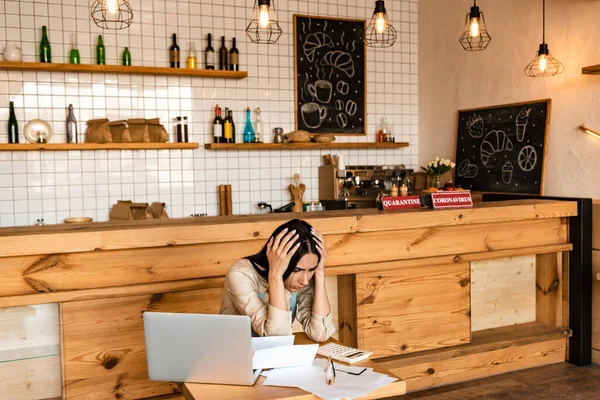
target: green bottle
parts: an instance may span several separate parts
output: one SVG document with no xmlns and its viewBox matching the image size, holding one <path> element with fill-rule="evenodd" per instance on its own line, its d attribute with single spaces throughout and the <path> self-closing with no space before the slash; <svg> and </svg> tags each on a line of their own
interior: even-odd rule
<svg viewBox="0 0 600 400">
<path fill-rule="evenodd" d="M 72 47 L 70 51 L 69 58 L 70 65 L 71 64 L 80 64 L 81 62 L 79 50 L 77 48 L 77 42 L 76 35 L 74 32 L 71 36 Z"/>
<path fill-rule="evenodd" d="M 47 27 L 43 25 L 42 30 L 42 38 L 40 44 L 40 62 L 43 63 L 50 63 L 52 62 L 51 55 L 51 48 L 47 33 Z"/>
<path fill-rule="evenodd" d="M 14 106 L 14 102 L 10 102 L 10 111 L 8 125 L 8 142 L 12 144 L 20 142 L 18 140 L 18 125 L 15 112 Z"/>
<path fill-rule="evenodd" d="M 106 60 L 105 47 L 103 43 L 103 39 L 101 34 L 98 37 L 98 41 L 96 49 L 97 63 L 99 65 L 106 65 Z"/>
<path fill-rule="evenodd" d="M 127 46 L 125 49 L 123 52 L 122 57 L 122 65 L 125 66 L 131 66 L 131 54 Z"/>
</svg>

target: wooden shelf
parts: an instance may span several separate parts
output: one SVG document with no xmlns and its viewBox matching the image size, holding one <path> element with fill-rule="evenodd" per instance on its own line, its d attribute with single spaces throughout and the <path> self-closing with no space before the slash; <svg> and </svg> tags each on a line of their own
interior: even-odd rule
<svg viewBox="0 0 600 400">
<path fill-rule="evenodd" d="M 199 143 L 110 143 L 106 144 L 88 143 L 77 144 L 59 143 L 47 143 L 45 144 L 0 144 L 0 151 L 31 151 L 46 150 L 51 151 L 74 150 L 133 150 L 156 149 L 195 149 L 199 147 Z"/>
<path fill-rule="evenodd" d="M 107 65 L 81 64 L 74 65 L 70 64 L 46 63 L 20 62 L 0 62 L 0 70 L 27 71 L 66 72 L 101 73 L 165 76 L 203 77 L 208 78 L 237 79 L 245 79 L 248 75 L 247 71 L 229 71 L 211 70 L 178 68 L 180 69 L 161 67 L 129 66 Z"/>
<path fill-rule="evenodd" d="M 239 143 L 231 144 L 211 143 L 205 144 L 205 149 L 212 150 L 273 150 L 290 149 L 294 150 L 307 149 L 383 149 L 402 148 L 409 147 L 409 143 L 405 142 L 397 142 L 393 143 L 330 143 L 326 144 L 322 143 L 293 143 L 287 144 L 265 143 Z"/>
<path fill-rule="evenodd" d="M 595 75 L 596 75 L 600 74 L 600 65 L 593 65 L 595 66 L 590 66 L 582 68 L 582 74 Z"/>
</svg>

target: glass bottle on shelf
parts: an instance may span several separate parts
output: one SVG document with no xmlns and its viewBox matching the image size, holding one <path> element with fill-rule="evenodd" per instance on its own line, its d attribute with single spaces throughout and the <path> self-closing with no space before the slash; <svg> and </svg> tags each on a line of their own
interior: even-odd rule
<svg viewBox="0 0 600 400">
<path fill-rule="evenodd" d="M 221 111 L 220 107 L 216 104 L 215 111 L 215 117 L 213 123 L 213 139 L 214 143 L 225 143 L 224 136 L 224 125 L 223 120 L 221 117 Z"/>
<path fill-rule="evenodd" d="M 14 144 L 19 143 L 19 137 L 18 124 L 15 112 L 14 102 L 10 101 L 10 107 L 8 125 L 8 143 Z"/>
<path fill-rule="evenodd" d="M 187 61 L 187 67 L 190 69 L 197 69 L 198 67 L 198 62 L 197 53 L 195 45 L 195 42 L 190 42 L 190 46 Z"/>
<path fill-rule="evenodd" d="M 122 55 L 122 65 L 125 66 L 131 66 L 132 64 L 131 58 L 131 54 L 127 46 L 125 48 Z"/>
<path fill-rule="evenodd" d="M 69 104 L 68 111 L 68 116 L 66 121 L 67 143 L 78 143 L 78 135 L 77 121 L 74 114 L 74 109 L 72 104 Z"/>
<path fill-rule="evenodd" d="M 243 139 L 244 143 L 251 143 L 254 141 L 255 133 L 254 129 L 251 122 L 251 112 L 250 107 L 247 107 L 246 114 L 246 123 L 244 129 Z"/>
<path fill-rule="evenodd" d="M 177 36 L 175 33 L 172 35 L 173 43 L 170 48 L 170 67 L 173 68 L 180 68 L 180 49 L 178 45 L 177 44 Z"/>
<path fill-rule="evenodd" d="M 229 109 L 230 108 L 226 107 L 224 112 L 225 118 L 223 119 L 224 141 L 226 143 L 232 143 L 233 131 L 233 122 L 231 118 L 230 119 Z"/>
<path fill-rule="evenodd" d="M 81 61 L 80 56 L 79 50 L 77 48 L 77 38 L 75 33 L 71 33 L 71 47 L 72 47 L 69 54 L 69 60 L 70 64 L 80 64 Z"/>
<path fill-rule="evenodd" d="M 233 117 L 233 110 L 229 110 L 228 114 L 229 118 L 232 128 L 231 139 L 229 143 L 236 143 L 236 128 L 235 123 Z"/>
<path fill-rule="evenodd" d="M 96 49 L 96 61 L 97 65 L 105 65 L 106 63 L 106 54 L 105 47 L 103 43 L 103 39 L 102 35 L 99 35 L 97 44 Z"/>
<path fill-rule="evenodd" d="M 263 132 L 263 125 L 261 113 L 261 109 L 257 107 L 256 112 L 256 120 L 255 127 L 256 125 L 254 142 L 257 143 L 261 143 L 261 140 Z"/>
<path fill-rule="evenodd" d="M 52 61 L 51 52 L 51 48 L 49 40 L 46 26 L 42 26 L 42 38 L 40 44 L 40 62 L 43 63 L 51 63 Z"/>
<path fill-rule="evenodd" d="M 219 69 L 222 70 L 228 70 L 229 66 L 228 55 L 229 54 L 225 44 L 225 36 L 222 36 L 222 43 L 221 47 L 219 51 Z"/>
<path fill-rule="evenodd" d="M 212 36 L 209 32 L 208 37 L 208 45 L 205 50 L 205 68 L 208 70 L 215 70 L 215 54 L 214 49 L 212 46 Z"/>
<path fill-rule="evenodd" d="M 233 71 L 239 71 L 239 51 L 236 46 L 236 40 L 235 36 L 232 40 L 232 47 L 230 50 L 229 61 L 230 67 L 229 69 Z"/>
<path fill-rule="evenodd" d="M 387 122 L 387 118 L 382 118 L 380 122 L 380 126 L 377 135 L 377 142 L 381 142 L 379 143 L 385 142 L 386 137 L 389 135 L 389 127 Z"/>
</svg>

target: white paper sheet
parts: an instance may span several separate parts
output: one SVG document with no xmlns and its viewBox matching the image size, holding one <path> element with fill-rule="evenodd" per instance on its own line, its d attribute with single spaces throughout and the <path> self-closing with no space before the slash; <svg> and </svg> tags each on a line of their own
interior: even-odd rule
<svg viewBox="0 0 600 400">
<path fill-rule="evenodd" d="M 314 344 L 310 345 L 305 345 L 285 346 L 269 348 L 256 351 L 253 356 L 253 369 L 259 369 L 278 368 L 302 366 L 310 366 L 315 358 L 318 348 L 318 344 Z"/>
<path fill-rule="evenodd" d="M 280 336 L 258 337 L 252 337 L 252 353 L 254 354 L 256 351 L 269 348 L 285 346 L 293 346 L 295 337 L 293 334 L 288 336 Z"/>
<path fill-rule="evenodd" d="M 313 365 L 272 370 L 263 384 L 270 386 L 277 386 L 298 387 L 304 390 L 312 393 L 326 400 L 335 400 L 345 398 L 350 398 L 363 397 L 377 388 L 385 386 L 397 380 L 397 379 L 369 370 L 358 376 L 348 374 L 340 371 L 336 375 L 336 382 L 332 385 L 328 385 L 325 381 L 324 360 L 318 358 Z"/>
</svg>

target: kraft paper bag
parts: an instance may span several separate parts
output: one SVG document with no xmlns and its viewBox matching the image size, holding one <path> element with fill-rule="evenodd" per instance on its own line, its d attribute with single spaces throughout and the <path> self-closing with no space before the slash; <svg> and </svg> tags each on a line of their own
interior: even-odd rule
<svg viewBox="0 0 600 400">
<path fill-rule="evenodd" d="M 110 128 L 112 136 L 113 143 L 131 143 L 131 138 L 129 130 L 124 119 L 120 121 L 114 121 L 109 123 Z"/>
<path fill-rule="evenodd" d="M 148 126 L 145 119 L 127 119 L 128 128 L 130 133 L 131 141 L 133 143 L 149 143 L 150 139 Z"/>
<path fill-rule="evenodd" d="M 150 206 L 150 210 L 152 215 L 154 219 L 169 219 L 169 218 L 166 211 L 166 207 L 165 203 L 155 202 L 153 202 Z"/>
<path fill-rule="evenodd" d="M 138 220 L 153 219 L 148 203 L 134 203 L 131 201 L 118 201 L 112 208 L 109 217 L 110 221 L 129 221 Z"/>
<path fill-rule="evenodd" d="M 111 130 L 109 124 L 108 119 L 96 119 L 87 121 L 86 138 L 85 143 L 111 143 L 113 142 Z"/>
<path fill-rule="evenodd" d="M 150 142 L 165 143 L 169 142 L 169 136 L 164 126 L 160 122 L 159 118 L 152 119 L 145 119 L 148 126 Z"/>
</svg>

